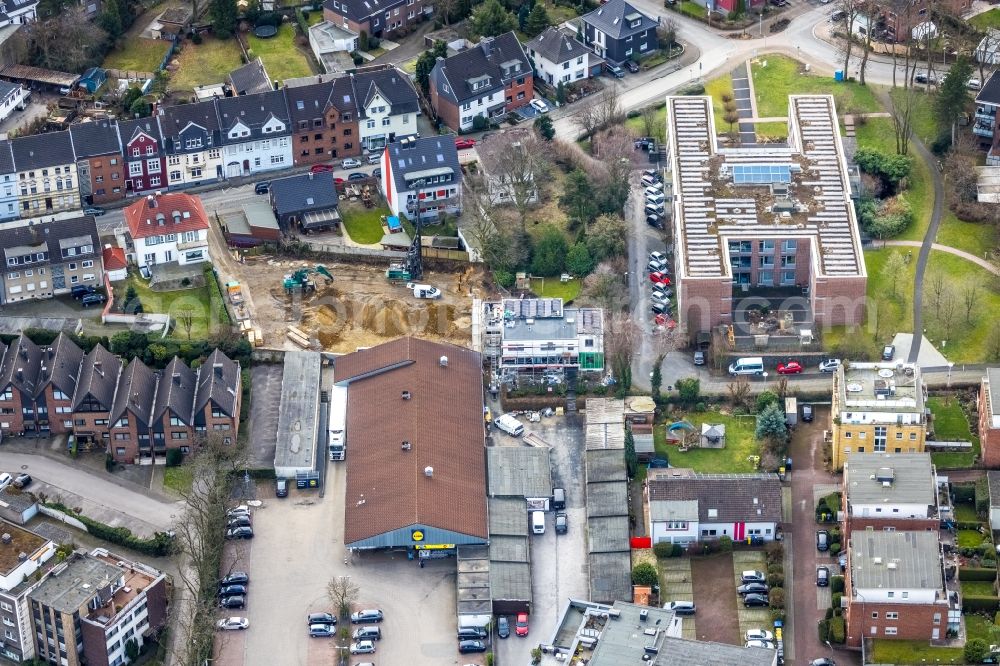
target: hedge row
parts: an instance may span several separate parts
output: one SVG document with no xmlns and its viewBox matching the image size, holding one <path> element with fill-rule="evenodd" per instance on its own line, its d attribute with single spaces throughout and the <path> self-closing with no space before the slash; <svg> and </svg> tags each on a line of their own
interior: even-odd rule
<svg viewBox="0 0 1000 666">
<path fill-rule="evenodd" d="M 845 642 L 846 638 L 846 633 L 845 618 L 841 616 L 835 616 L 829 620 L 829 637 L 831 642 L 841 644 Z"/>
<path fill-rule="evenodd" d="M 958 571 L 958 577 L 960 581 L 993 581 L 997 580 L 997 569 L 988 568 L 960 567 Z"/>
<path fill-rule="evenodd" d="M 952 496 L 955 503 L 974 503 L 975 499 L 975 487 L 974 483 L 958 483 L 951 485 Z"/>
<path fill-rule="evenodd" d="M 980 522 L 974 522 L 960 521 L 955 523 L 955 529 L 960 530 L 969 530 L 978 531 L 985 526 Z"/>
<path fill-rule="evenodd" d="M 83 515 L 58 502 L 44 502 L 45 506 L 58 510 L 78 520 L 86 526 L 88 532 L 96 537 L 114 544 L 148 555 L 158 557 L 169 555 L 172 549 L 172 537 L 166 533 L 158 532 L 150 539 L 143 539 L 135 536 L 127 527 L 112 527 Z"/>
<path fill-rule="evenodd" d="M 983 596 L 963 595 L 962 599 L 963 605 L 963 612 L 977 612 L 994 613 L 1000 609 L 1000 597 L 992 596 Z"/>
</svg>

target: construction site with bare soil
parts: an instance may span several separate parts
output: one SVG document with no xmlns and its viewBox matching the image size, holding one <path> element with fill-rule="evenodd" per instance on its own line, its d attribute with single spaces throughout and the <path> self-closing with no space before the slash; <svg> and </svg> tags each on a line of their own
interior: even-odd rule
<svg viewBox="0 0 1000 666">
<path fill-rule="evenodd" d="M 470 344 L 472 299 L 486 295 L 490 289 L 481 268 L 466 265 L 461 271 L 449 272 L 425 271 L 418 284 L 388 280 L 386 268 L 374 265 L 325 262 L 320 266 L 312 261 L 266 257 L 251 257 L 227 268 L 241 284 L 243 314 L 236 319 L 246 321 L 244 329 L 252 326 L 258 333 L 257 345 L 274 349 L 311 348 L 340 353 L 376 345 L 403 335 L 412 335 L 464 345 Z"/>
</svg>

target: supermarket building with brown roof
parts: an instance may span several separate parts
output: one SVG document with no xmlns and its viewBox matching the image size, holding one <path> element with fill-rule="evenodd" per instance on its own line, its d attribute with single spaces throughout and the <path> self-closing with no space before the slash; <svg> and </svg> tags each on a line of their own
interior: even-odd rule
<svg viewBox="0 0 1000 666">
<path fill-rule="evenodd" d="M 482 360 L 480 353 L 453 345 L 406 337 L 337 358 L 334 362 L 334 383 L 348 388 L 346 424 L 347 476 L 344 543 L 351 549 L 409 548 L 446 549 L 468 544 L 487 544 L 488 536 Z"/>
</svg>

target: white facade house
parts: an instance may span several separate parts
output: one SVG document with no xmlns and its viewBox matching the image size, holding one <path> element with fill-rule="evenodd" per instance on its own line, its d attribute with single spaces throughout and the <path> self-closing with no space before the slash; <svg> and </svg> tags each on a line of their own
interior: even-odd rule
<svg viewBox="0 0 1000 666">
<path fill-rule="evenodd" d="M 18 561 L 8 570 L 0 573 L 0 617 L 4 626 L 4 639 L 0 645 L 0 655 L 17 662 L 31 660 L 35 653 L 35 637 L 32 628 L 27 593 L 32 589 L 32 585 L 22 586 L 22 584 L 42 568 L 55 554 L 57 546 L 54 542 L 34 534 L 12 524 L 4 522 L 1 531 L 12 536 L 11 548 L 16 540 L 18 548 L 27 548 L 23 551 L 28 557 L 23 561 Z"/>
<path fill-rule="evenodd" d="M 362 147 L 367 150 L 380 151 L 390 142 L 390 138 L 409 136 L 417 134 L 417 110 L 413 108 L 408 108 L 399 113 L 393 113 L 393 106 L 378 91 L 365 103 L 363 116 L 359 120 L 359 133 Z"/>
<path fill-rule="evenodd" d="M 282 91 L 272 91 L 263 93 L 225 98 L 216 101 L 222 134 L 223 152 L 222 158 L 227 178 L 249 175 L 265 171 L 289 168 L 293 165 L 292 146 L 287 109 Z"/>
<path fill-rule="evenodd" d="M 561 83 L 566 84 L 584 79 L 589 77 L 591 51 L 574 38 L 553 27 L 549 27 L 539 35 L 525 44 L 525 50 L 535 69 L 535 75 L 553 87 Z"/>
<path fill-rule="evenodd" d="M 445 214 L 460 214 L 462 204 L 462 174 L 452 134 L 415 139 L 407 138 L 389 145 L 382 159 L 387 168 L 380 181 L 383 194 L 393 215 L 404 215 L 411 220 L 422 219 L 436 219 Z"/>
<path fill-rule="evenodd" d="M 9 25 L 25 24 L 33 22 L 37 19 L 37 0 L 3 0 L 0 4 L 0 28 Z"/>
<path fill-rule="evenodd" d="M 226 145 L 223 149 L 223 161 L 225 165 L 227 178 L 243 176 L 265 171 L 290 168 L 293 163 L 291 140 L 289 136 L 285 135 L 248 141 L 244 143 Z M 241 126 L 231 131 L 231 136 L 242 130 Z"/>
<path fill-rule="evenodd" d="M 180 193 L 158 193 L 137 201 L 125 209 L 125 218 L 134 248 L 132 261 L 148 269 L 155 265 L 175 263 L 182 266 L 211 260 L 208 244 L 209 221 L 199 197 Z"/>
<path fill-rule="evenodd" d="M 372 68 L 358 70 L 350 76 L 358 109 L 358 123 L 361 148 L 366 151 L 379 152 L 395 141 L 418 134 L 417 117 L 420 112 L 419 99 L 408 74 L 395 67 Z"/>
<path fill-rule="evenodd" d="M 0 82 L 0 122 L 2 122 L 15 112 L 24 109 L 30 95 L 30 91 L 26 88 L 17 83 Z"/>
<path fill-rule="evenodd" d="M 777 474 L 765 474 L 705 475 L 682 469 L 671 469 L 669 473 L 652 473 L 648 479 L 646 492 L 648 505 L 649 531 L 653 543 L 664 542 L 683 544 L 727 537 L 737 542 L 756 538 L 766 541 L 774 540 L 782 519 L 781 484 Z"/>
<path fill-rule="evenodd" d="M 853 453 L 848 456 L 844 469 L 844 490 L 845 508 L 850 518 L 915 519 L 937 518 L 938 505 L 936 473 L 929 453 Z"/>
</svg>

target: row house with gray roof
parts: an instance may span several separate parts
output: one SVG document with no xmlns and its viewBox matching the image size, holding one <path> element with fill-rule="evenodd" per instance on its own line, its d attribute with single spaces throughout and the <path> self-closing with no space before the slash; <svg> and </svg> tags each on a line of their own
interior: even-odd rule
<svg viewBox="0 0 1000 666">
<path fill-rule="evenodd" d="M 283 92 L 278 90 L 258 94 L 225 98 L 215 101 L 221 125 L 225 174 L 227 178 L 250 175 L 263 171 L 288 168 L 293 165 L 288 113 Z"/>
<path fill-rule="evenodd" d="M 380 153 L 389 144 L 397 139 L 417 134 L 417 116 L 419 112 L 418 98 L 408 76 L 396 68 L 384 68 L 350 75 L 359 116 L 359 138 L 361 150 Z"/>
<path fill-rule="evenodd" d="M 19 218 L 19 209 L 17 175 L 10 141 L 0 139 L 0 222 Z"/>
<path fill-rule="evenodd" d="M 289 112 L 294 166 L 315 164 L 333 159 L 361 155 L 361 147 L 359 139 L 358 118 L 351 82 L 348 77 L 341 77 L 334 80 L 296 87 L 288 87 L 283 90 Z"/>
<path fill-rule="evenodd" d="M 35 222 L 28 220 L 19 220 L 0 225 L 0 259 L 2 263 L 0 303 L 6 304 L 27 300 L 45 299 L 71 292 L 75 286 L 100 286 L 103 278 L 103 264 L 97 227 L 93 216 L 81 216 L 57 221 Z"/>
<path fill-rule="evenodd" d="M 625 0 L 610 0 L 596 9 L 581 17 L 584 42 L 600 58 L 612 63 L 621 64 L 628 60 L 636 60 L 655 51 L 659 48 L 656 31 L 659 26 L 659 19 L 646 15 Z"/>
<path fill-rule="evenodd" d="M 20 216 L 24 218 L 43 216 L 56 212 L 80 208 L 80 203 L 76 159 L 70 130 L 37 135 L 20 137 L 11 141 L 14 163 L 17 175 Z"/>
<path fill-rule="evenodd" d="M 140 194 L 166 188 L 167 178 L 164 161 L 163 144 L 155 118 L 144 118 L 119 122 L 118 127 L 126 171 L 126 192 L 130 194 Z"/>
<path fill-rule="evenodd" d="M 160 108 L 157 119 L 166 157 L 167 185 L 171 187 L 190 186 L 223 179 L 225 175 L 222 156 L 222 133 L 215 100 Z"/>
<path fill-rule="evenodd" d="M 117 121 L 112 119 L 101 119 L 76 124 L 69 127 L 75 153 L 81 201 L 86 205 L 97 205 L 122 200 L 126 193 L 126 182 L 124 161 L 120 135 Z"/>
<path fill-rule="evenodd" d="M 0 427 L 4 433 L 41 432 L 66 433 L 72 430 L 72 401 L 83 353 L 65 334 L 60 334 L 50 346 L 38 346 L 22 334 L 7 346 L 0 349 Z"/>
<path fill-rule="evenodd" d="M 359 35 L 364 32 L 373 38 L 392 38 L 403 35 L 413 26 L 431 15 L 433 11 L 433 4 L 428 0 L 326 0 L 323 4 L 323 14 L 325 21 Z"/>
</svg>

